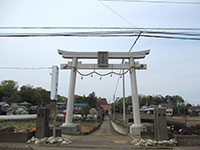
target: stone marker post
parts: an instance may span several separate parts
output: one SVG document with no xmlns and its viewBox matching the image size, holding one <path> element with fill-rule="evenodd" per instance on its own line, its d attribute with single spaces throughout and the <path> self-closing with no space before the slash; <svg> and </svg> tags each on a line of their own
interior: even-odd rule
<svg viewBox="0 0 200 150">
<path fill-rule="evenodd" d="M 156 108 L 154 111 L 154 118 L 155 134 L 155 139 L 159 141 L 162 140 L 168 140 L 169 138 L 167 130 L 167 122 L 166 113 L 166 109 L 164 108 Z"/>
<path fill-rule="evenodd" d="M 50 110 L 46 108 L 42 108 L 44 107 L 40 108 L 39 108 L 37 112 L 36 128 L 36 137 L 40 139 L 46 137 L 48 137 L 49 133 L 49 118 Z"/>
</svg>

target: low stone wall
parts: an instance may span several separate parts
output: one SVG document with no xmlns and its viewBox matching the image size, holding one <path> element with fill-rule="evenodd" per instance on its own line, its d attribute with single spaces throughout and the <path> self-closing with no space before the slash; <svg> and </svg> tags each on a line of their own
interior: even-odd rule
<svg viewBox="0 0 200 150">
<path fill-rule="evenodd" d="M 174 139 L 176 140 L 178 145 L 183 146 L 200 146 L 200 136 L 194 135 L 174 135 Z"/>
<path fill-rule="evenodd" d="M 111 124 L 114 130 L 119 133 L 125 135 L 129 134 L 127 132 L 127 128 L 124 127 L 112 121 L 111 120 Z"/>
<path fill-rule="evenodd" d="M 23 121 L 28 120 L 26 121 L 31 120 L 36 120 L 37 116 L 37 114 L 33 114 L 27 115 L 29 114 L 25 115 L 0 115 L 0 120 L 3 121 Z"/>
<path fill-rule="evenodd" d="M 23 133 L 14 133 L 4 132 L 0 132 L 0 142 L 25 142 L 33 136 L 35 135 L 35 132 Z"/>
</svg>

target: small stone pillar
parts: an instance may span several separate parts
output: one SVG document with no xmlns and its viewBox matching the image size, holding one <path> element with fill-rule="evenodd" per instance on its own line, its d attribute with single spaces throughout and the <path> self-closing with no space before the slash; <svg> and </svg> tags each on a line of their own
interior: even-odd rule
<svg viewBox="0 0 200 150">
<path fill-rule="evenodd" d="M 155 139 L 159 141 L 162 140 L 168 140 L 169 138 L 167 130 L 167 122 L 166 113 L 166 109 L 164 108 L 156 108 L 154 111 L 154 119 L 155 135 Z"/>
<path fill-rule="evenodd" d="M 43 108 L 39 108 L 37 112 L 36 128 L 36 137 L 40 139 L 41 138 L 48 137 L 49 133 L 49 118 L 50 110 L 46 108 L 42 107 Z"/>
</svg>

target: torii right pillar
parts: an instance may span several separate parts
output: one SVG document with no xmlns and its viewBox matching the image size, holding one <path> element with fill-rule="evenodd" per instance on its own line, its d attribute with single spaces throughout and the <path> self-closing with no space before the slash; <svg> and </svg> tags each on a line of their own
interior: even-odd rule
<svg viewBox="0 0 200 150">
<path fill-rule="evenodd" d="M 136 73 L 135 68 L 131 68 L 130 73 L 131 90 L 132 98 L 132 107 L 133 111 L 132 109 L 133 114 L 134 122 L 130 127 L 130 134 L 134 135 L 135 136 L 139 136 L 139 137 L 141 136 L 141 132 L 143 129 L 143 124 L 142 126 L 141 121 L 139 107 L 139 103 L 138 94 L 136 78 Z M 130 65 L 130 66 L 134 66 L 135 64 L 134 59 L 132 58 L 129 59 Z"/>
</svg>

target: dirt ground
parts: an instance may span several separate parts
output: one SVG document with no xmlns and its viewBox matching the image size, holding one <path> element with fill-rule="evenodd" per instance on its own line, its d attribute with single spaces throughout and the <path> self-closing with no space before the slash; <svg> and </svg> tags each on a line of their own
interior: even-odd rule
<svg viewBox="0 0 200 150">
<path fill-rule="evenodd" d="M 80 125 L 83 125 L 81 126 L 81 130 L 83 133 L 87 133 L 90 132 L 95 128 L 97 128 L 100 123 L 94 122 L 95 123 L 88 122 L 84 122 Z"/>
</svg>

